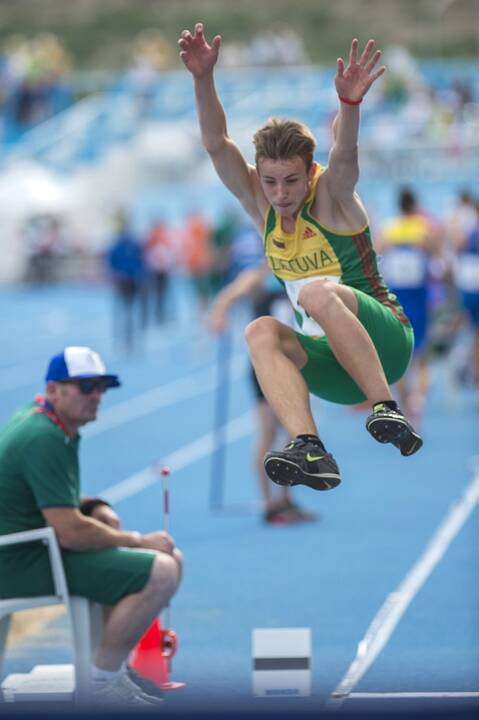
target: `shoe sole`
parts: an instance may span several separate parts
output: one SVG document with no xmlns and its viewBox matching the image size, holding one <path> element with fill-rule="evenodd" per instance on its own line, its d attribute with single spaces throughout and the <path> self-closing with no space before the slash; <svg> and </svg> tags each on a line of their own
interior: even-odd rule
<svg viewBox="0 0 479 720">
<path fill-rule="evenodd" d="M 324 491 L 333 489 L 339 485 L 341 481 L 339 475 L 332 473 L 324 473 L 320 475 L 316 475 L 305 473 L 297 464 L 282 458 L 271 458 L 266 460 L 264 464 L 265 470 L 269 478 L 278 485 L 284 486 L 305 485 L 315 490 Z"/>
<path fill-rule="evenodd" d="M 423 441 L 421 437 L 411 429 L 409 425 L 400 420 L 394 419 L 377 418 L 368 423 L 367 429 L 374 438 L 376 440 L 381 443 L 392 443 L 398 448 L 403 456 L 410 456 L 419 450 L 423 446 Z"/>
</svg>

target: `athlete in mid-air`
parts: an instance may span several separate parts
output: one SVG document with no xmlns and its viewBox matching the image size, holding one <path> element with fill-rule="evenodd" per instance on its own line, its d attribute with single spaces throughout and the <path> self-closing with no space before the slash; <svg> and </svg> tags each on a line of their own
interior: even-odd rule
<svg viewBox="0 0 479 720">
<path fill-rule="evenodd" d="M 297 332 L 268 315 L 255 320 L 246 328 L 246 338 L 258 381 L 270 406 L 293 440 L 284 449 L 265 454 L 265 470 L 272 480 L 281 485 L 305 484 L 317 490 L 328 490 L 341 483 L 337 463 L 321 442 L 310 408 L 309 392 L 336 403 L 355 404 L 367 399 L 373 408 L 365 426 L 377 441 L 394 444 L 403 455 L 411 455 L 421 447 L 423 441 L 395 404 L 389 386 L 400 378 L 408 367 L 414 345 L 413 330 L 398 301 L 388 290 L 378 270 L 365 208 L 354 190 L 359 176 L 358 155 L 359 105 L 372 84 L 385 70 L 384 65 L 375 70 L 381 53 L 370 39 L 359 56 L 357 39 L 352 40 L 348 66 L 339 57 L 335 82 L 340 106 L 333 126 L 334 140 L 326 169 L 313 160 L 316 143 L 310 129 L 297 121 L 272 118 L 253 135 L 256 166 L 248 164 L 228 134 L 224 110 L 217 95 L 213 74 L 221 43 L 219 35 L 208 45 L 200 22 L 192 33 L 184 29 L 179 40 L 180 56 L 193 77 L 202 141 L 222 182 L 236 196 L 264 238 L 264 250 L 270 269 L 285 286 L 299 327 Z"/>
</svg>

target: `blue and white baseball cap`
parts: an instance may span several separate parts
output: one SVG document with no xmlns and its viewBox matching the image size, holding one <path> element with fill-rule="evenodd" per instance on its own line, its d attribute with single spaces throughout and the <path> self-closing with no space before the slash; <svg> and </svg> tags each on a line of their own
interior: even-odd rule
<svg viewBox="0 0 479 720">
<path fill-rule="evenodd" d="M 51 359 L 47 370 L 46 381 L 61 381 L 71 379 L 91 378 L 102 377 L 109 382 L 109 387 L 119 387 L 121 384 L 117 375 L 107 373 L 105 365 L 99 354 L 88 347 L 78 346 L 69 346 Z"/>
</svg>

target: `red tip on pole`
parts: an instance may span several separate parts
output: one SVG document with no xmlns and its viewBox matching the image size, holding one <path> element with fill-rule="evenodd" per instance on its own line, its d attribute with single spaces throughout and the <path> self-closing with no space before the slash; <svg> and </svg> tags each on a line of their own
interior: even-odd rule
<svg viewBox="0 0 479 720">
<path fill-rule="evenodd" d="M 168 476 L 170 473 L 170 469 L 168 466 L 164 466 L 163 468 L 162 466 L 161 472 L 162 476 Z"/>
</svg>

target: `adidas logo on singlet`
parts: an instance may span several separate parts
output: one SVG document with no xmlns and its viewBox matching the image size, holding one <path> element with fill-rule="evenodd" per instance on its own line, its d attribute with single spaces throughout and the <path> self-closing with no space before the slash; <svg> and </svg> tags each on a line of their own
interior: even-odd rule
<svg viewBox="0 0 479 720">
<path fill-rule="evenodd" d="M 273 245 L 281 249 L 285 249 L 285 243 L 280 241 L 273 237 L 272 240 Z"/>
<path fill-rule="evenodd" d="M 306 239 L 314 236 L 315 233 L 314 232 L 310 227 L 306 227 L 306 228 L 303 233 L 302 238 L 302 239 Z"/>
</svg>

